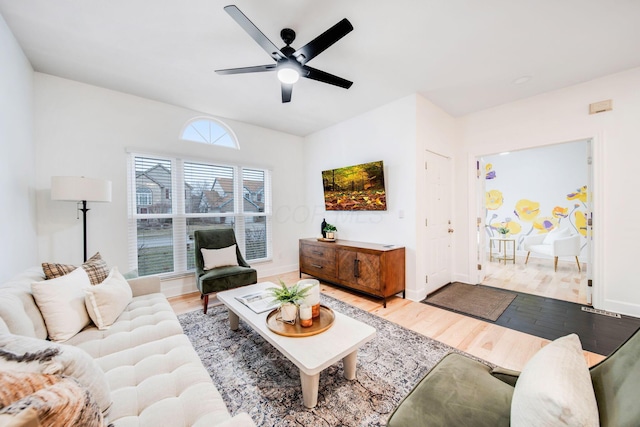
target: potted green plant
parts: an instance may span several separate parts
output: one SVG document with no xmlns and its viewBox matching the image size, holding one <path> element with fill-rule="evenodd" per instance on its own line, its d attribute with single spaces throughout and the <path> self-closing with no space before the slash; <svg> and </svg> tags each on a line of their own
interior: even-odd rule
<svg viewBox="0 0 640 427">
<path fill-rule="evenodd" d="M 501 234 L 501 238 L 506 238 L 508 233 L 510 232 L 509 228 L 503 227 L 496 228 L 498 229 L 496 230 Z"/>
<path fill-rule="evenodd" d="M 295 323 L 298 305 L 308 294 L 312 286 L 302 287 L 299 283 L 289 287 L 280 279 L 280 286 L 266 289 L 271 292 L 274 299 L 274 303 L 280 306 L 280 313 L 282 321 L 291 323 Z"/>
<path fill-rule="evenodd" d="M 325 231 L 327 240 L 328 239 L 334 239 L 335 237 L 335 232 L 337 232 L 337 228 L 334 225 L 327 223 L 324 228 L 323 231 Z"/>
</svg>

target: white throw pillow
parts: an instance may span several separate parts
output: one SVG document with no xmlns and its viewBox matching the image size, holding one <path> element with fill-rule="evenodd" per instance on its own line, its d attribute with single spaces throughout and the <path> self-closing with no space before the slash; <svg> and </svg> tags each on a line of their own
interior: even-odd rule
<svg viewBox="0 0 640 427">
<path fill-rule="evenodd" d="M 570 235 L 570 230 L 567 228 L 562 229 L 558 229 L 556 228 L 549 232 L 545 237 L 543 241 L 543 244 L 550 245 L 552 245 L 554 241 L 559 239 L 562 238 L 569 237 Z"/>
<path fill-rule="evenodd" d="M 101 284 L 93 286 L 85 290 L 85 302 L 87 311 L 91 319 L 100 330 L 108 329 L 120 315 L 131 301 L 133 296 L 131 288 L 127 281 L 118 270 L 117 267 L 113 267 L 106 279 Z"/>
<path fill-rule="evenodd" d="M 79 383 L 88 388 L 104 414 L 112 404 L 109 385 L 104 373 L 98 364 L 86 351 L 74 346 L 56 343 L 36 338 L 10 334 L 0 334 L 0 371 L 8 370 L 22 372 L 31 372 L 58 375 L 66 375 L 75 378 Z"/>
<path fill-rule="evenodd" d="M 31 284 L 32 294 L 45 322 L 49 338 L 53 341 L 66 341 L 75 335 L 91 322 L 84 303 L 85 295 L 85 290 L 91 286 L 88 276 L 84 269 L 78 268 L 70 273 L 60 277 Z"/>
<path fill-rule="evenodd" d="M 208 270 L 219 267 L 226 266 L 233 266 L 238 265 L 236 250 L 236 246 L 234 243 L 233 245 L 225 248 L 217 249 L 201 249 L 204 263 L 204 270 Z"/>
<path fill-rule="evenodd" d="M 599 426 L 598 408 L 588 367 L 582 351 L 580 340 L 576 334 L 571 334 L 553 341 L 535 354 L 525 366 L 516 384 L 513 395 L 511 410 L 511 427 L 556 426 Z"/>
</svg>

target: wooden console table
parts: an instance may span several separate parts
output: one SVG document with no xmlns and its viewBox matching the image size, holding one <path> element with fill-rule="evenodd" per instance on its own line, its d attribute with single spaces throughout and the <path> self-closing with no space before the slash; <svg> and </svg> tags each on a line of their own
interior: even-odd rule
<svg viewBox="0 0 640 427">
<path fill-rule="evenodd" d="M 386 308 L 386 299 L 400 292 L 405 296 L 405 248 L 393 245 L 387 245 L 341 240 L 334 242 L 319 241 L 313 237 L 299 240 L 299 256 L 300 276 L 304 273 L 329 282 L 370 295 L 382 298 Z"/>
</svg>

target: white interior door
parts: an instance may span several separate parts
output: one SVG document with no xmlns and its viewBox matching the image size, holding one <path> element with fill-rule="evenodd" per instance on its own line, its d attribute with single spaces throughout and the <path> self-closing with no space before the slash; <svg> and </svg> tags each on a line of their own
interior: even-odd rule
<svg viewBox="0 0 640 427">
<path fill-rule="evenodd" d="M 427 150 L 425 163 L 426 195 L 426 216 L 425 221 L 426 231 L 425 235 L 426 273 L 426 288 L 428 294 L 451 282 L 452 244 L 452 234 L 454 230 L 451 221 L 451 192 L 452 174 L 451 159 Z"/>
</svg>

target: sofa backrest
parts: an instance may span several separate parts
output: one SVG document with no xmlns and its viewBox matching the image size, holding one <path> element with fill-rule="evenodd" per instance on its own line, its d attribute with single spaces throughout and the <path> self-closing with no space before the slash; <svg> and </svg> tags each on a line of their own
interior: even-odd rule
<svg viewBox="0 0 640 427">
<path fill-rule="evenodd" d="M 34 267 L 25 271 L 4 283 L 0 285 L 0 330 L 18 335 L 46 339 L 48 334 L 44 321 L 32 295 L 31 290 L 31 283 L 44 280 L 44 276 L 41 267 Z"/>
<path fill-rule="evenodd" d="M 591 376 L 599 411 L 600 423 L 601 427 L 614 426 L 618 427 L 629 426 L 637 426 L 640 419 L 640 407 L 637 396 L 640 391 L 640 328 L 623 344 L 608 357 L 604 360 L 590 369 Z"/>
</svg>

